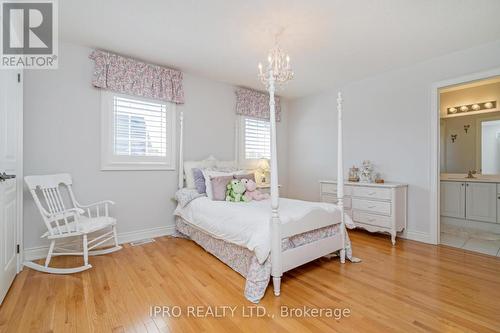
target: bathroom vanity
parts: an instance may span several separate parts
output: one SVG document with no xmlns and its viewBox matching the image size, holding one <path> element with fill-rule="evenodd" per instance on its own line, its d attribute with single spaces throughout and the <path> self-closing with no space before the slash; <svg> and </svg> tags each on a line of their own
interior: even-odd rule
<svg viewBox="0 0 500 333">
<path fill-rule="evenodd" d="M 441 189 L 440 193 L 441 205 L 441 216 L 448 222 L 461 222 L 456 220 L 462 220 L 465 226 L 477 226 L 483 229 L 500 229 L 500 177 L 496 176 L 484 176 L 480 175 L 475 178 L 468 178 L 464 175 L 459 175 L 447 174 L 441 176 Z M 489 227 L 487 225 L 479 225 L 483 223 L 496 224 Z"/>
</svg>

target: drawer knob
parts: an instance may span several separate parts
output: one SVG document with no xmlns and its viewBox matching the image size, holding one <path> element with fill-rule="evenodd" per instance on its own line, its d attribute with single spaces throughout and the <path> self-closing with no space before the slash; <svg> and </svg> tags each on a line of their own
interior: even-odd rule
<svg viewBox="0 0 500 333">
<path fill-rule="evenodd" d="M 368 208 L 375 208 L 377 206 L 374 205 L 370 205 L 372 206 L 368 206 Z"/>
</svg>

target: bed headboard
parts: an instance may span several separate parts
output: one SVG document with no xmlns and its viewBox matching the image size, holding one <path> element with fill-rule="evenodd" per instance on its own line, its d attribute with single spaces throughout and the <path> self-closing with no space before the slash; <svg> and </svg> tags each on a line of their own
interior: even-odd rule
<svg viewBox="0 0 500 333">
<path fill-rule="evenodd" d="M 204 159 L 200 160 L 180 161 L 179 174 L 179 183 L 178 185 L 179 189 L 185 187 L 186 175 L 187 172 L 191 172 L 192 169 L 197 167 L 202 168 L 217 168 L 221 169 L 232 168 L 239 168 L 237 161 L 233 160 L 220 160 L 213 156 L 214 155 L 210 155 Z"/>
</svg>

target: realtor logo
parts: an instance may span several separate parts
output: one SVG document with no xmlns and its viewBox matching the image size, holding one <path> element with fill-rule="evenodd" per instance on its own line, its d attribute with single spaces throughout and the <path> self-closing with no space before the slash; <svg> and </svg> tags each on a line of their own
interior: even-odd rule
<svg viewBox="0 0 500 333">
<path fill-rule="evenodd" d="M 5 69 L 13 68 L 36 69 L 57 69 L 58 61 L 57 53 L 58 45 L 57 6 L 57 0 L 38 0 L 24 1 L 0 0 L 1 8 L 1 51 L 0 68 Z"/>
</svg>

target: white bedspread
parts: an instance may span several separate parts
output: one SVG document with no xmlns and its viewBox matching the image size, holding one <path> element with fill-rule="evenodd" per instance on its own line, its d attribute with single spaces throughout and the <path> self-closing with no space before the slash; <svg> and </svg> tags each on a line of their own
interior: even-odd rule
<svg viewBox="0 0 500 333">
<path fill-rule="evenodd" d="M 270 252 L 270 217 L 271 211 L 270 200 L 254 201 L 247 203 L 239 203 L 220 201 L 212 201 L 206 197 L 201 197 L 193 200 L 184 207 L 178 206 L 174 213 L 190 223 L 194 226 L 216 238 L 247 248 L 255 253 L 260 264 L 264 263 Z M 283 224 L 299 220 L 314 209 L 324 209 L 332 215 L 332 224 L 340 222 L 340 209 L 336 205 L 328 203 L 312 202 L 280 198 L 279 214 Z M 350 217 L 346 215 L 346 225 L 352 224 Z"/>
</svg>

